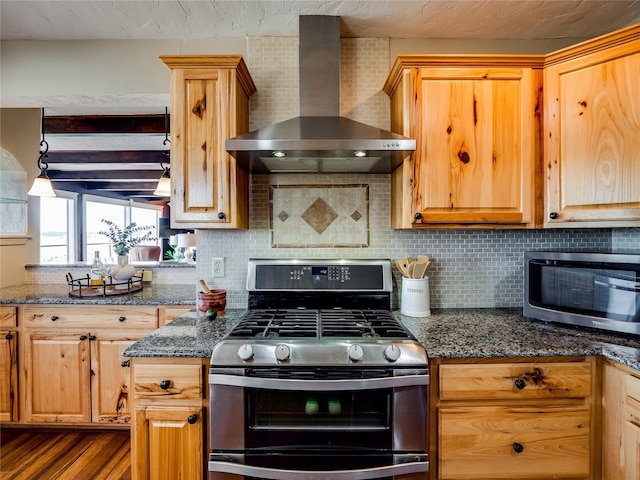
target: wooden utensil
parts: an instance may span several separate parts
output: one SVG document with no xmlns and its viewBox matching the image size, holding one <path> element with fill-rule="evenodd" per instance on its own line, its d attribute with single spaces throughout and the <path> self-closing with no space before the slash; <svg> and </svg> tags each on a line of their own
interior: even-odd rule
<svg viewBox="0 0 640 480">
<path fill-rule="evenodd" d="M 420 279 L 424 278 L 427 266 L 427 263 L 419 261 L 413 264 L 414 266 L 412 274 L 412 278 L 416 279 Z"/>
<path fill-rule="evenodd" d="M 204 292 L 209 293 L 210 291 L 209 287 L 207 285 L 203 279 L 200 279 L 199 282 L 204 291 Z"/>
<path fill-rule="evenodd" d="M 408 269 L 408 265 L 406 265 L 405 260 L 407 259 L 397 259 L 396 261 L 396 265 L 398 269 L 404 277 L 409 278 L 410 278 Z"/>
</svg>

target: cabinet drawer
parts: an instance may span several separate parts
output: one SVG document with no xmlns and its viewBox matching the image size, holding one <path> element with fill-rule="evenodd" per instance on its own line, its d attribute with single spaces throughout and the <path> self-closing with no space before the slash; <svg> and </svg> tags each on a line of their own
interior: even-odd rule
<svg viewBox="0 0 640 480">
<path fill-rule="evenodd" d="M 125 306 L 110 306 L 106 307 L 94 306 L 49 306 L 30 306 L 24 307 L 24 324 L 28 327 L 40 327 L 77 328 L 90 329 L 98 327 L 131 328 L 147 329 L 152 330 L 157 328 L 157 309 L 153 307 Z"/>
<path fill-rule="evenodd" d="M 136 399 L 145 398 L 188 399 L 192 399 L 201 398 L 203 393 L 203 378 L 201 365 L 149 365 L 141 364 L 134 367 L 134 392 Z"/>
<path fill-rule="evenodd" d="M 496 407 L 442 408 L 439 412 L 439 421 L 441 432 L 439 442 L 439 458 L 441 479 L 512 479 L 517 473 L 528 479 L 588 477 L 590 470 L 590 410 L 588 406 L 578 407 L 554 407 L 546 408 L 524 407 Z"/>
<path fill-rule="evenodd" d="M 16 307 L 4 306 L 0 306 L 0 326 L 5 328 L 10 327 L 17 327 L 17 311 Z"/>
<path fill-rule="evenodd" d="M 440 387 L 439 394 L 441 400 L 486 399 L 494 399 L 573 398 L 588 397 L 591 392 L 591 362 L 576 362 L 574 363 L 534 363 L 512 364 L 477 364 L 441 365 L 439 370 L 440 378 Z"/>
</svg>

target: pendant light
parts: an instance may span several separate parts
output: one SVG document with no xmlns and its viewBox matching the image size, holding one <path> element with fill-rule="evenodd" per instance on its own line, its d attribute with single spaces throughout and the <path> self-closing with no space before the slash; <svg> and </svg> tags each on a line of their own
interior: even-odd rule
<svg viewBox="0 0 640 480">
<path fill-rule="evenodd" d="M 157 188 L 155 190 L 153 195 L 164 196 L 171 196 L 170 165 L 170 150 L 164 150 L 163 153 L 166 156 L 167 166 L 164 166 L 162 161 L 161 166 L 164 170 L 164 171 L 158 182 Z M 168 109 L 169 108 L 165 107 L 165 140 L 163 141 L 163 145 L 167 145 L 170 141 L 168 135 Z"/>
<path fill-rule="evenodd" d="M 45 139 L 44 114 L 44 109 L 42 109 L 42 139 L 40 143 L 40 154 L 37 163 L 40 170 L 40 175 L 35 179 L 31 188 L 28 192 L 28 195 L 43 197 L 55 197 L 56 195 L 53 190 L 51 182 L 47 174 L 48 164 L 42 160 L 47 156 L 49 146 Z"/>
</svg>

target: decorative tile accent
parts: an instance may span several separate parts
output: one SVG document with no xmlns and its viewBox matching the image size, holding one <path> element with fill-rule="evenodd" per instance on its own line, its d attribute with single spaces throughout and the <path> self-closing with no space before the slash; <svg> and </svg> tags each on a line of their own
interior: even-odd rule
<svg viewBox="0 0 640 480">
<path fill-rule="evenodd" d="M 276 248 L 285 247 L 367 247 L 369 243 L 369 185 L 270 185 L 270 192 L 271 246 Z"/>
</svg>

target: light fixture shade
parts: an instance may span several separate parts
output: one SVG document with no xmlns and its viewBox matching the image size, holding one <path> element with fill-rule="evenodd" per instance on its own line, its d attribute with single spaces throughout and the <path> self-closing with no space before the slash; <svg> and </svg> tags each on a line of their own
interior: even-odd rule
<svg viewBox="0 0 640 480">
<path fill-rule="evenodd" d="M 28 195 L 43 197 L 55 197 L 56 195 L 53 190 L 51 182 L 45 171 L 41 171 L 40 175 L 34 179 L 34 182 L 31 188 L 28 192 Z"/>
<path fill-rule="evenodd" d="M 168 169 L 165 169 L 164 173 L 159 180 L 157 187 L 154 192 L 154 195 L 163 196 L 171 196 L 171 186 L 170 175 Z"/>
<path fill-rule="evenodd" d="M 186 233 L 184 234 L 178 234 L 177 236 L 178 244 L 178 248 L 189 248 L 196 247 L 196 235 L 193 233 Z"/>
</svg>

